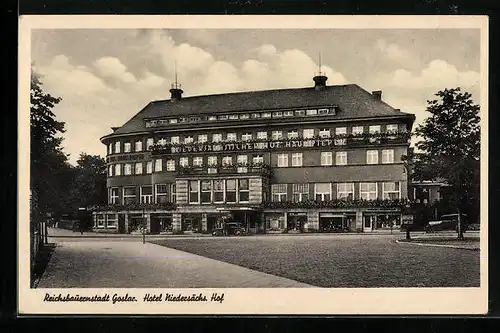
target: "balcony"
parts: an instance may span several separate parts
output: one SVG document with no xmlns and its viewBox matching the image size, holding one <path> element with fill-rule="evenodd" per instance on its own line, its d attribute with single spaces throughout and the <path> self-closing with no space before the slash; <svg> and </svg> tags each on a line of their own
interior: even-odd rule
<svg viewBox="0 0 500 333">
<path fill-rule="evenodd" d="M 266 151 L 279 150 L 291 148 L 302 148 L 323 149 L 329 147 L 349 147 L 400 144 L 409 144 L 411 133 L 407 132 L 395 132 L 393 133 L 377 133 L 371 134 L 367 133 L 356 135 L 337 135 L 329 137 L 321 137 L 285 139 L 271 140 L 247 140 L 218 142 L 216 143 L 209 142 L 182 144 L 172 144 L 164 142 L 158 142 L 150 148 L 152 156 L 159 155 L 167 155 L 188 153 L 208 153 L 223 152 L 254 151 L 258 152 Z"/>
<path fill-rule="evenodd" d="M 213 175 L 211 176 L 220 175 L 222 176 L 227 175 L 249 175 L 270 176 L 270 167 L 265 164 L 237 164 L 235 165 L 218 165 L 202 167 L 180 167 L 177 173 L 178 177 L 190 176 L 194 176 Z"/>
<path fill-rule="evenodd" d="M 296 202 L 294 201 L 285 201 L 275 202 L 269 201 L 262 203 L 261 207 L 271 209 L 279 209 L 302 208 L 306 209 L 323 208 L 401 208 L 406 207 L 410 202 L 406 199 L 388 199 L 366 200 L 358 199 L 352 200 L 336 199 L 327 201 L 309 200 Z"/>
</svg>

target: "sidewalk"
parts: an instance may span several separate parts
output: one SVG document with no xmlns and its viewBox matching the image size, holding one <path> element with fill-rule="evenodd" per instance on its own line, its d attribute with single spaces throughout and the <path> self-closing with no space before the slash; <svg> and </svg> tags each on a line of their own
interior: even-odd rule
<svg viewBox="0 0 500 333">
<path fill-rule="evenodd" d="M 134 241 L 115 242 L 111 241 L 95 242 L 82 240 L 81 242 L 62 242 L 58 243 L 45 272 L 38 284 L 37 288 L 268 288 L 300 288 L 313 286 L 285 278 L 249 269 L 235 265 L 172 249 L 149 243 L 144 244 Z"/>
</svg>

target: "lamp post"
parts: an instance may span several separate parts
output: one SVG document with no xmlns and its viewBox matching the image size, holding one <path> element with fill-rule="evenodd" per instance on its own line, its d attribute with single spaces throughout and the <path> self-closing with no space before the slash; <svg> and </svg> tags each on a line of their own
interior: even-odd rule
<svg viewBox="0 0 500 333">
<path fill-rule="evenodd" d="M 143 220 L 142 235 L 142 239 L 144 245 L 145 243 L 145 238 L 146 222 L 146 218 L 145 207 L 143 207 Z"/>
</svg>

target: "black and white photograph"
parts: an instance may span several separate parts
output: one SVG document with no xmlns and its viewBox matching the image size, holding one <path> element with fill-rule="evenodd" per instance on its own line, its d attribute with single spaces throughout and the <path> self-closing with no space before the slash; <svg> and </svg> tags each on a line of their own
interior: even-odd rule
<svg viewBox="0 0 500 333">
<path fill-rule="evenodd" d="M 483 17 L 390 18 L 374 17 L 178 17 L 24 17 L 20 18 L 21 39 L 19 69 L 20 180 L 19 223 L 19 297 L 24 294 L 26 311 L 82 313 L 253 313 L 333 313 L 366 314 L 434 312 L 483 313 L 487 311 L 487 115 L 487 19 Z M 395 304 L 381 304 L 380 299 L 392 299 Z"/>
</svg>

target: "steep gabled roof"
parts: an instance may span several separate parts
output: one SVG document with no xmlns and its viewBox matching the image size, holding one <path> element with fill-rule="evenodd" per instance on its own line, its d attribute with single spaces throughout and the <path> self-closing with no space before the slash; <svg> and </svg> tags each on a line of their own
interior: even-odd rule
<svg viewBox="0 0 500 333">
<path fill-rule="evenodd" d="M 207 114 L 249 111 L 260 111 L 278 109 L 295 109 L 324 106 L 337 106 L 339 110 L 335 118 L 342 119 L 371 118 L 371 117 L 390 116 L 412 117 L 412 114 L 402 112 L 375 98 L 372 94 L 355 84 L 339 85 L 327 86 L 318 91 L 314 87 L 243 92 L 185 97 L 173 102 L 169 100 L 152 101 L 137 114 L 112 134 L 123 134 L 143 131 L 147 130 L 143 119 L 173 116 Z"/>
</svg>

